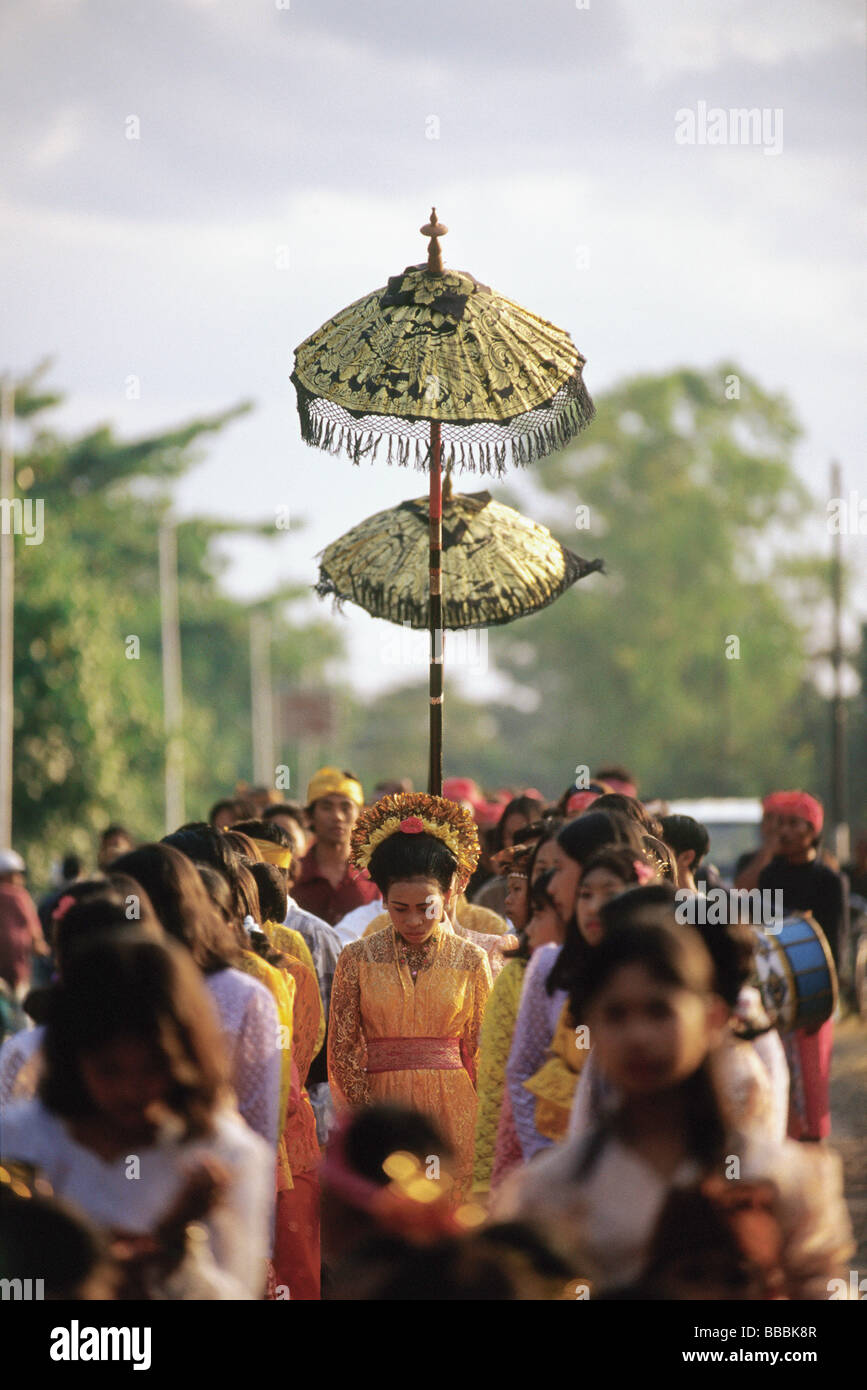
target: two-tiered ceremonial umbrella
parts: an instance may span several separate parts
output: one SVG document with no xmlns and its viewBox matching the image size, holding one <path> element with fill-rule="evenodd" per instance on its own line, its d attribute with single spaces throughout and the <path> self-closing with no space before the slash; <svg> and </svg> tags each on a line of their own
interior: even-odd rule
<svg viewBox="0 0 867 1390">
<path fill-rule="evenodd" d="M 508 464 L 523 465 L 563 446 L 593 418 L 594 406 L 581 377 L 585 360 L 567 333 L 501 296 L 466 272 L 443 269 L 439 240 L 447 231 L 433 211 L 421 233 L 430 238 L 427 264 L 411 266 L 328 321 L 296 349 L 293 380 L 304 441 L 333 453 L 345 453 L 355 462 L 376 458 L 382 446 L 388 461 L 430 469 L 429 522 L 430 737 L 429 792 L 440 794 L 442 759 L 442 467 L 503 475 Z"/>
</svg>

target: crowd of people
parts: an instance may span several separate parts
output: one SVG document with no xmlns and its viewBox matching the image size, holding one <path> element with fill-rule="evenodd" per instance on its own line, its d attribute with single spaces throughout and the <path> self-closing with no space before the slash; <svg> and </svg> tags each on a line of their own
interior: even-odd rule
<svg viewBox="0 0 867 1390">
<path fill-rule="evenodd" d="M 368 800 L 353 773 L 323 766 L 310 781 L 304 806 L 249 788 L 152 844 L 114 823 L 102 833 L 94 870 L 67 855 L 56 886 L 36 904 L 28 892 L 25 861 L 11 848 L 0 854 L 0 1278 L 44 1280 L 47 1297 L 86 1299 L 400 1300 L 413 1299 L 829 1299 L 853 1251 L 839 1158 L 830 1144 L 829 1074 L 846 906 L 845 880 L 822 848 L 823 807 L 804 791 L 776 791 L 764 799 L 760 844 L 736 864 L 736 888 L 781 890 L 786 912 L 806 919 L 827 972 L 829 1004 L 817 1018 L 788 1018 L 757 964 L 765 924 L 694 911 L 710 884 L 719 884 L 706 827 L 641 800 L 628 770 L 611 765 L 551 802 L 534 788 L 487 798 L 470 778 L 447 780 L 441 797 L 413 791 L 407 779 L 381 783 Z"/>
</svg>

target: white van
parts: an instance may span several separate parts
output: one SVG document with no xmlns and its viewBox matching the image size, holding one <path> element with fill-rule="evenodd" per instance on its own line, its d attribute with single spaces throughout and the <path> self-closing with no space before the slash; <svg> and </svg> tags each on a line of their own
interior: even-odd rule
<svg viewBox="0 0 867 1390">
<path fill-rule="evenodd" d="M 762 813 L 761 801 L 757 798 L 706 798 L 693 800 L 673 800 L 668 803 L 667 814 L 687 815 L 700 822 L 707 828 L 710 838 L 709 860 L 717 869 L 724 880 L 729 883 L 733 881 L 735 865 L 740 855 L 758 849 L 761 843 L 759 829 Z"/>
</svg>

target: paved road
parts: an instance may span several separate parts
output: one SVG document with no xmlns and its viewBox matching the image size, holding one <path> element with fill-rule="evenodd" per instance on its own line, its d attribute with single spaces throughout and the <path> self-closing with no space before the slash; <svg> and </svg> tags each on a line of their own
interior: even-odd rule
<svg viewBox="0 0 867 1390">
<path fill-rule="evenodd" d="M 863 1278 L 867 1278 L 867 1025 L 850 1015 L 836 1029 L 831 1078 L 832 1144 L 841 1154 L 844 1162 L 846 1195 L 858 1248 L 853 1264 Z"/>
</svg>

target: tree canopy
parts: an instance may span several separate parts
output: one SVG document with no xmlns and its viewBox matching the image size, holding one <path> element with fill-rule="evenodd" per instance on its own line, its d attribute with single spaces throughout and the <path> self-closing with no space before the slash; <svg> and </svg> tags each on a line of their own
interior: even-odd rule
<svg viewBox="0 0 867 1390">
<path fill-rule="evenodd" d="M 798 533 L 815 504 L 791 465 L 799 429 L 790 405 L 729 363 L 704 372 L 686 369 L 635 377 L 598 396 L 595 424 L 575 445 L 533 466 L 534 501 L 503 499 L 544 521 L 565 545 L 606 562 L 606 573 L 585 579 L 542 612 L 485 634 L 487 659 L 524 697 L 481 701 L 472 679 L 459 690 L 446 655 L 445 773 L 473 775 L 485 786 L 534 785 L 559 795 L 578 766 L 617 760 L 632 767 L 646 795 L 752 795 L 783 783 L 828 792 L 828 715 L 810 676 L 809 651 L 827 602 L 827 557 L 809 552 Z M 94 835 L 118 819 L 139 836 L 162 835 L 164 752 L 157 534 L 170 514 L 173 484 L 200 460 L 204 443 L 250 410 L 249 402 L 137 440 L 121 440 L 108 424 L 69 439 L 50 425 L 63 396 L 42 386 L 44 364 L 16 383 L 16 415 L 30 437 L 16 459 L 17 495 L 44 503 L 43 543 L 16 543 L 14 836 L 37 881 L 45 881 L 51 858 L 68 848 L 92 855 Z M 177 525 L 187 811 L 196 817 L 251 773 L 249 620 L 252 609 L 224 592 L 219 538 L 239 530 L 280 541 L 278 528 L 196 516 Z M 423 672 L 416 666 L 406 686 L 366 700 L 338 686 L 339 729 L 333 747 L 284 749 L 296 792 L 301 755 L 352 767 L 367 783 L 404 774 L 425 786 L 428 710 Z M 324 686 L 327 664 L 344 652 L 340 623 L 329 610 L 303 627 L 291 622 L 289 602 L 307 591 L 287 586 L 259 601 L 272 615 L 275 688 Z M 864 750 L 863 694 L 854 709 L 851 785 L 855 791 Z"/>
<path fill-rule="evenodd" d="M 163 835 L 164 745 L 158 568 L 158 528 L 170 515 L 172 485 L 199 461 L 202 441 L 228 427 L 250 408 L 249 403 L 138 440 L 121 441 L 107 424 L 70 440 L 50 427 L 50 415 L 64 397 L 39 388 L 44 365 L 16 384 L 16 417 L 27 422 L 31 437 L 16 459 L 16 487 L 21 498 L 43 499 L 45 540 L 40 544 L 16 543 L 15 719 L 13 828 L 16 846 L 27 856 L 34 878 L 45 880 L 52 855 L 70 848 L 92 857 L 94 836 L 112 820 L 125 822 L 137 836 Z M 225 534 L 242 531 L 280 540 L 274 524 L 251 525 L 200 517 L 177 524 L 178 578 L 184 698 L 184 735 L 188 815 L 202 817 L 210 803 L 251 773 L 249 607 L 228 596 L 219 583 L 225 563 L 214 545 Z M 306 591 L 288 588 L 261 601 L 274 615 L 273 665 L 284 682 L 313 677 L 341 650 L 340 633 L 326 618 L 299 628 L 286 618 L 287 600 Z"/>
<path fill-rule="evenodd" d="M 446 774 L 461 771 L 491 780 L 492 761 L 499 770 L 498 782 L 529 782 L 560 792 L 579 766 L 620 760 L 636 771 L 646 795 L 753 795 L 779 783 L 825 788 L 826 770 L 816 762 L 816 731 L 823 708 L 808 678 L 807 635 L 827 594 L 827 558 L 808 553 L 797 533 L 814 503 L 791 465 L 799 428 L 786 398 L 769 394 L 731 363 L 704 372 L 686 369 L 633 377 L 598 397 L 595 423 L 571 447 L 533 466 L 530 477 L 538 489 L 532 514 L 549 526 L 560 541 L 588 557 L 604 556 L 607 572 L 582 581 L 544 611 L 488 633 L 490 660 L 536 702 L 529 714 L 502 705 L 489 708 L 490 739 L 484 742 L 447 694 L 445 710 Z M 369 739 L 383 709 L 395 743 L 403 710 L 414 710 L 419 738 L 423 736 L 425 708 L 407 696 L 369 707 L 363 737 Z"/>
</svg>

